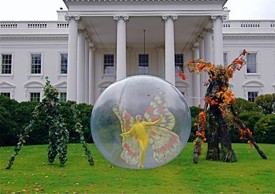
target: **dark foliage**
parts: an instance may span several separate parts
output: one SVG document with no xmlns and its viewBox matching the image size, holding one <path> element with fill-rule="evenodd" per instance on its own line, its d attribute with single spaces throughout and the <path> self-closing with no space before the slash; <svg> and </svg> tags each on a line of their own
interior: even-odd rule
<svg viewBox="0 0 275 194">
<path fill-rule="evenodd" d="M 28 126 L 30 121 L 32 117 L 32 113 L 39 102 L 31 102 L 29 101 L 20 103 L 5 96 L 0 95 L 0 146 L 12 146 L 16 144 L 19 140 L 19 136 L 23 131 L 24 128 Z M 92 142 L 91 130 L 90 129 L 90 118 L 92 109 L 92 105 L 84 104 L 77 104 L 74 102 L 69 101 L 67 102 L 62 102 L 59 108 L 60 114 L 64 117 L 64 122 L 70 134 L 69 141 L 71 143 L 76 142 L 80 142 L 79 134 L 75 129 L 75 124 L 72 109 L 72 105 L 76 106 L 77 110 L 81 112 L 81 124 L 83 127 L 83 133 L 86 141 L 90 143 Z M 46 115 L 40 113 L 35 120 L 33 124 L 33 128 L 28 135 L 29 136 L 26 140 L 26 145 L 47 144 L 49 139 L 48 134 L 48 126 L 46 120 Z"/>
</svg>

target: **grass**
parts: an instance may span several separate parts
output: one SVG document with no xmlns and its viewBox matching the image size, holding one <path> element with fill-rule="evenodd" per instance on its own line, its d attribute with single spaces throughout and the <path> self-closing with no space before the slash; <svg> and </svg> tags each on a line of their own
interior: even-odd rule
<svg viewBox="0 0 275 194">
<path fill-rule="evenodd" d="M 261 159 L 255 149 L 250 150 L 249 144 L 232 144 L 239 160 L 235 163 L 228 163 L 209 161 L 205 160 L 205 156 L 206 146 L 203 154 L 200 158 L 199 164 L 192 164 L 193 150 L 193 145 L 189 142 L 181 154 L 169 164 L 154 169 L 136 170 L 125 169 L 114 166 L 104 159 L 94 146 L 90 145 L 91 150 L 95 161 L 95 166 L 90 166 L 85 157 L 84 151 L 81 144 L 69 144 L 68 151 L 68 160 L 65 167 L 60 167 L 57 159 L 52 166 L 47 163 L 47 145 L 25 146 L 18 155 L 12 168 L 8 170 L 4 169 L 14 148 L 12 147 L 0 147 L 0 193 L 275 193 L 275 144 L 261 144 L 260 148 L 264 151 L 268 158 L 267 160 Z"/>
</svg>

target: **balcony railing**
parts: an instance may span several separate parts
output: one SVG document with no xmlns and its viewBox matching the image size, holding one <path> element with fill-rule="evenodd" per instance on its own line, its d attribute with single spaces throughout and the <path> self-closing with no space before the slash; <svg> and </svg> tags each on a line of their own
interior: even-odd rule
<svg viewBox="0 0 275 194">
<path fill-rule="evenodd" d="M 7 22 L 3 21 L 5 22 L 0 22 L 0 28 L 3 29 L 47 29 L 64 28 L 68 28 L 68 24 L 65 20 L 64 22 L 59 21 L 55 22 L 57 21 L 50 22 L 52 21 L 46 22 L 20 22 L 22 21 L 16 22 Z"/>
<path fill-rule="evenodd" d="M 275 21 L 252 21 L 246 20 L 248 21 L 231 20 L 228 20 L 223 22 L 223 27 L 226 28 L 275 28 Z"/>
<path fill-rule="evenodd" d="M 269 20 L 244 20 L 246 21 L 240 20 L 228 20 L 223 22 L 223 33 L 244 33 L 248 34 L 255 33 L 261 34 L 268 33 L 275 33 L 275 21 Z"/>
</svg>

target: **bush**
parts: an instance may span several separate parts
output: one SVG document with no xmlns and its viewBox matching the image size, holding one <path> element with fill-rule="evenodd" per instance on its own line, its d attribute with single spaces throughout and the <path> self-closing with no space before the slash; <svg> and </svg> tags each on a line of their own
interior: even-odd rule
<svg viewBox="0 0 275 194">
<path fill-rule="evenodd" d="M 261 108 L 264 114 L 272 114 L 274 112 L 275 104 L 275 94 L 264 94 L 266 95 L 261 95 L 257 97 L 256 97 L 255 101 L 257 105 Z"/>
<path fill-rule="evenodd" d="M 243 124 L 247 127 L 254 133 L 254 127 L 257 122 L 260 118 L 264 116 L 263 113 L 259 112 L 251 111 L 253 112 L 244 112 L 240 113 L 238 117 Z M 239 128 L 237 128 L 233 125 L 235 124 L 231 124 L 231 132 L 232 142 L 235 143 L 239 143 L 243 142 L 240 138 Z M 256 140 L 257 142 L 257 139 Z"/>
<path fill-rule="evenodd" d="M 80 117 L 81 123 L 82 127 L 83 125 L 85 140 L 88 142 L 93 142 L 92 139 L 90 125 L 90 119 L 93 106 L 88 104 L 83 103 L 79 104 L 75 104 L 77 103 L 72 101 L 68 101 L 66 102 L 62 102 L 60 107 L 60 111 L 64 119 L 64 121 L 70 134 L 70 137 L 69 142 L 72 143 L 78 142 L 80 141 L 79 137 L 79 133 L 76 132 L 74 127 L 75 127 L 74 115 L 71 107 L 74 105 L 76 105 L 76 109 L 81 112 L 81 119 Z"/>
<path fill-rule="evenodd" d="M 29 123 L 32 118 L 33 120 L 32 113 L 39 102 L 23 102 L 19 103 L 16 101 L 2 95 L 0 95 L 0 146 L 11 146 L 17 144 L 18 140 L 18 137 L 22 131 Z M 30 132 L 25 144 L 29 145 L 44 144 L 48 144 L 48 126 L 45 119 L 45 115 L 41 114 L 35 121 L 32 131 Z M 76 132 L 74 127 L 75 123 L 71 107 L 73 105 L 77 103 L 73 102 L 62 102 L 60 108 L 60 112 L 64 119 L 66 126 L 70 133 L 70 143 L 80 142 L 79 134 Z M 92 139 L 90 127 L 90 120 L 92 108 L 92 105 L 84 104 L 77 104 L 76 107 L 81 113 L 81 123 L 84 129 L 84 134 L 86 142 L 92 142 Z"/>
<path fill-rule="evenodd" d="M 14 144 L 16 143 L 18 138 L 17 136 L 20 131 L 19 126 L 20 126 L 16 121 L 14 118 L 16 107 L 17 107 L 19 103 L 14 100 L 12 100 L 5 96 L 1 95 L 0 96 L 0 146 L 5 146 L 9 145 Z"/>
<path fill-rule="evenodd" d="M 273 114 L 268 114 L 270 115 L 266 115 L 260 118 L 259 121 L 255 124 L 254 131 L 254 137 L 255 137 L 257 142 L 264 143 L 275 143 L 275 115 Z"/>
<path fill-rule="evenodd" d="M 257 112 L 262 112 L 262 110 L 258 107 L 256 103 L 248 101 L 244 99 L 240 98 L 236 98 L 236 103 L 233 104 L 233 106 L 235 110 L 237 113 L 238 114 L 246 112 L 252 112 L 250 111 Z"/>
</svg>

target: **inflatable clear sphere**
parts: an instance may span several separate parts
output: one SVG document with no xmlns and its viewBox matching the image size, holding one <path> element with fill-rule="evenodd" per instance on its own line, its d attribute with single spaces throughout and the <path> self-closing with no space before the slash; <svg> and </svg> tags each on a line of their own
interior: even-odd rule
<svg viewBox="0 0 275 194">
<path fill-rule="evenodd" d="M 179 90 L 169 83 L 158 77 L 142 75 L 129 77 L 114 83 L 107 88 L 100 96 L 94 106 L 91 117 L 91 127 L 93 140 L 100 153 L 108 160 L 115 165 L 126 168 L 137 169 L 145 169 L 159 167 L 169 162 L 178 156 L 186 144 L 190 134 L 191 128 L 191 117 L 189 108 L 184 97 Z"/>
</svg>

